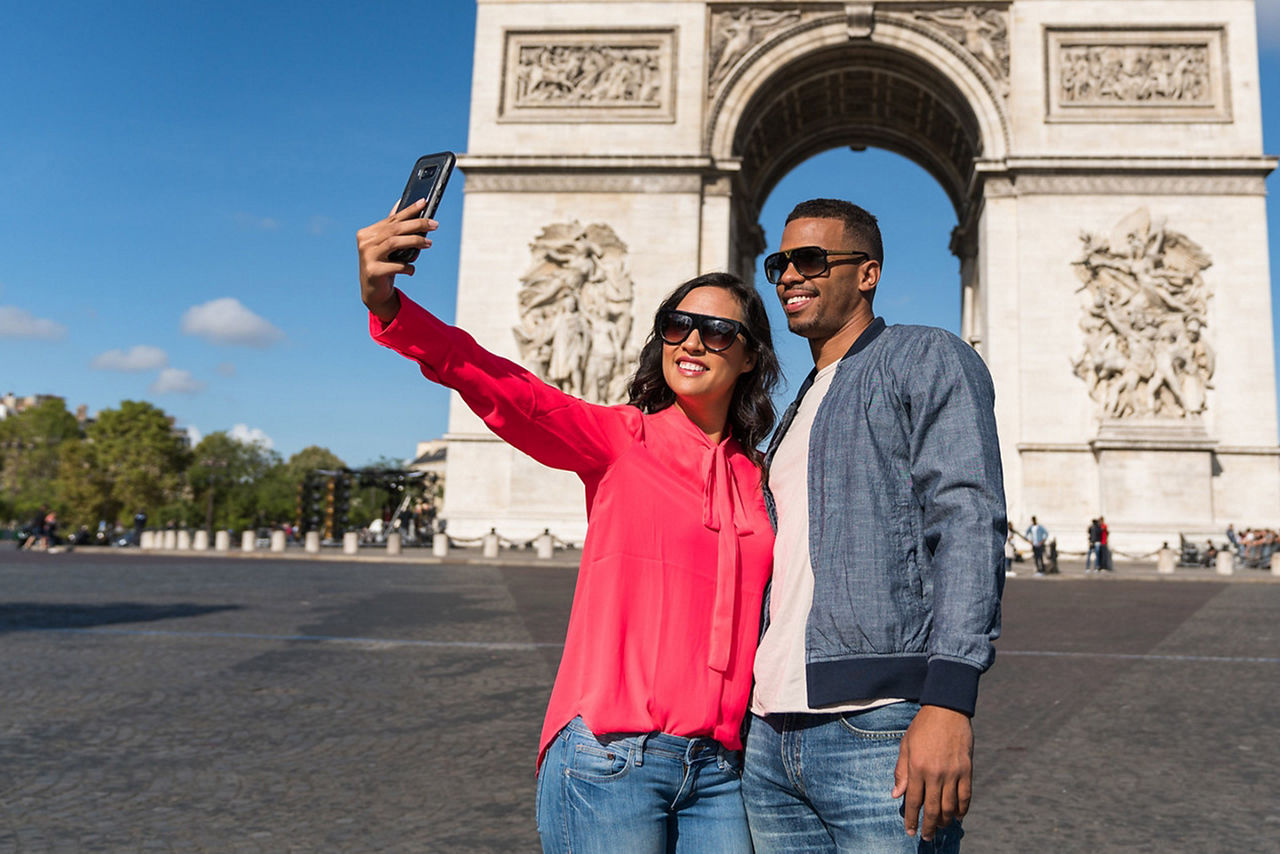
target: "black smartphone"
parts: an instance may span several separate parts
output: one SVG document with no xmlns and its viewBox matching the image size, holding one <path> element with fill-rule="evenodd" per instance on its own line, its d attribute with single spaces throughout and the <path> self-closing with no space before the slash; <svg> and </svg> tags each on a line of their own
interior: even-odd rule
<svg viewBox="0 0 1280 854">
<path fill-rule="evenodd" d="M 456 160 L 454 153 L 448 151 L 423 156 L 417 160 L 410 175 L 397 208 L 397 212 L 416 201 L 425 198 L 428 202 L 420 214 L 420 218 L 432 218 L 437 210 Z M 397 263 L 412 263 L 420 255 L 417 248 L 398 249 L 389 254 L 388 259 Z"/>
</svg>

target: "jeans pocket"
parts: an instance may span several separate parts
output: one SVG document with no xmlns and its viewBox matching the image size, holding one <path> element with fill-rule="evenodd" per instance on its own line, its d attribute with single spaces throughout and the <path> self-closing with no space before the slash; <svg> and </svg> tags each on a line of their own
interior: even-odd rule
<svg viewBox="0 0 1280 854">
<path fill-rule="evenodd" d="M 630 767 L 629 757 L 630 752 L 625 745 L 611 745 L 607 746 L 588 743 L 578 743 L 573 745 L 567 775 L 580 780 L 595 782 L 608 782 L 625 777 Z"/>
<path fill-rule="evenodd" d="M 838 719 L 842 727 L 851 734 L 860 738 L 889 740 L 902 738 L 919 709 L 916 703 L 899 702 L 873 709 L 842 714 Z"/>
</svg>

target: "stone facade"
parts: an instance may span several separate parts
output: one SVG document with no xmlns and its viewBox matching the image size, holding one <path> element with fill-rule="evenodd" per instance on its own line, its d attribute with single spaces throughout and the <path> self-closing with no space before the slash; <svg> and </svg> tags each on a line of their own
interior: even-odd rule
<svg viewBox="0 0 1280 854">
<path fill-rule="evenodd" d="M 956 208 L 964 334 L 993 370 L 1011 519 L 1039 516 L 1067 549 L 1081 548 L 1088 519 L 1104 513 L 1119 551 L 1144 552 L 1182 533 L 1220 536 L 1227 523 L 1280 525 L 1280 449 L 1277 445 L 1264 180 L 1277 162 L 1263 155 L 1253 0 L 1018 0 L 968 3 L 919 0 L 750 2 L 481 0 L 478 9 L 469 152 L 459 161 L 466 178 L 457 321 L 491 349 L 529 365 L 551 381 L 602 401 L 615 400 L 659 298 L 685 277 L 725 269 L 750 277 L 764 245 L 757 214 L 771 187 L 797 163 L 830 147 L 876 145 L 910 156 L 937 178 Z M 549 527 L 561 537 L 578 538 L 586 528 L 581 487 L 572 475 L 547 471 L 493 439 L 455 397 L 449 422 L 449 531 L 468 537 L 493 528 L 520 539 Z"/>
</svg>

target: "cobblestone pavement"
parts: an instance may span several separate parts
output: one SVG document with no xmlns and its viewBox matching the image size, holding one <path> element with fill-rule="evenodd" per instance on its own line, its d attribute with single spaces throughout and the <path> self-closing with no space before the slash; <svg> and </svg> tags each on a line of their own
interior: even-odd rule
<svg viewBox="0 0 1280 854">
<path fill-rule="evenodd" d="M 558 655 L 574 579 L 571 565 L 419 564 L 142 555 L 133 551 L 33 554 L 0 552 L 0 852 L 176 851 L 295 852 L 534 851 L 533 765 L 540 722 Z M 1009 582 L 999 662 L 985 679 L 977 717 L 976 792 L 964 849 L 971 854 L 1042 850 L 1067 852 L 1280 850 L 1280 808 L 1275 793 L 1280 751 L 1276 688 L 1280 675 L 1280 584 L 1079 578 L 1064 568 L 1064 576 Z"/>
</svg>

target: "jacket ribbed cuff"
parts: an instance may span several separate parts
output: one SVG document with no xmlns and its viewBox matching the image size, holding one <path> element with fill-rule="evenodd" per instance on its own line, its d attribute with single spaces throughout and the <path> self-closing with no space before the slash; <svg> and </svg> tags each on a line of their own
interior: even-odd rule
<svg viewBox="0 0 1280 854">
<path fill-rule="evenodd" d="M 926 676 L 919 700 L 920 705 L 932 705 L 944 707 L 972 717 L 975 710 L 979 680 L 981 673 L 979 669 L 951 660 L 935 658 L 929 662 Z"/>
</svg>

